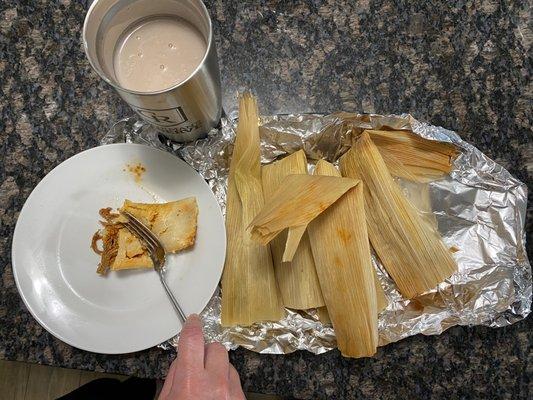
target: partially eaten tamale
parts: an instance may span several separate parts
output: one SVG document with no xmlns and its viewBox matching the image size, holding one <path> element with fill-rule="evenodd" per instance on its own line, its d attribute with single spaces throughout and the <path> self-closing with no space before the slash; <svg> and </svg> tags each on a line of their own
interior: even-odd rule
<svg viewBox="0 0 533 400">
<path fill-rule="evenodd" d="M 411 179 L 414 177 L 418 180 L 426 181 L 440 178 L 451 171 L 453 159 L 460 153 L 454 144 L 426 139 L 409 131 L 398 131 L 366 130 L 366 132 L 378 148 L 389 170 L 393 175 Z M 403 166 L 399 166 L 396 161 L 400 162 Z M 412 177 L 406 176 L 406 171 Z"/>
<path fill-rule="evenodd" d="M 272 196 L 259 213 L 250 224 L 252 236 L 256 241 L 262 244 L 267 244 L 287 227 L 297 233 L 298 238 L 309 222 L 326 209 L 351 188 L 357 185 L 357 181 L 352 179 L 327 176 L 302 175 L 289 175 L 284 179 L 283 184 Z"/>
<path fill-rule="evenodd" d="M 276 276 L 283 300 L 284 306 L 296 309 L 306 309 L 324 306 L 324 302 L 318 281 L 308 236 L 305 232 L 297 248 L 291 262 L 283 262 L 283 256 L 287 239 L 287 232 L 283 232 L 270 243 L 273 257 Z M 272 164 L 262 167 L 262 178 L 264 197 L 267 202 L 279 187 L 284 186 L 284 180 L 287 175 L 294 174 L 307 174 L 307 160 L 304 152 L 301 150 Z"/>
<path fill-rule="evenodd" d="M 167 253 L 175 253 L 194 245 L 196 237 L 198 209 L 196 199 L 192 197 L 176 201 L 165 203 L 135 203 L 127 199 L 120 210 L 129 212 L 136 217 L 143 223 L 158 237 Z M 105 274 L 108 269 L 117 270 L 140 268 L 152 268 L 153 264 L 148 252 L 144 247 L 140 240 L 121 224 L 127 220 L 118 213 L 113 213 L 110 208 L 99 210 L 104 228 L 94 235 L 92 247 L 101 257 L 101 261 L 97 270 L 98 274 Z M 103 250 L 97 249 L 97 243 L 101 239 L 103 243 Z"/>
<path fill-rule="evenodd" d="M 364 182 L 364 194 L 367 225 L 371 243 L 384 266 L 397 285 L 403 296 L 412 298 L 434 287 L 456 271 L 457 265 L 437 232 L 424 222 L 416 210 L 408 201 L 392 178 L 378 149 L 372 141 L 369 134 L 365 131 L 354 145 L 341 159 L 341 170 L 344 176 L 360 179 Z"/>
<path fill-rule="evenodd" d="M 376 284 L 375 273 L 372 263 L 366 226 L 362 183 L 359 180 L 357 185 L 349 190 L 326 210 L 310 223 L 308 229 L 317 271 L 328 313 L 335 331 L 338 347 L 343 355 L 349 357 L 361 357 L 372 356 L 376 352 L 378 341 Z M 315 174 L 334 176 L 341 176 L 333 165 L 322 160 L 316 166 Z"/>
<path fill-rule="evenodd" d="M 229 170 L 226 212 L 227 248 L 225 265 L 222 280 L 222 309 L 221 322 L 223 326 L 243 325 L 247 326 L 260 321 L 281 319 L 284 314 L 279 291 L 275 277 L 270 248 L 253 242 L 246 228 L 263 205 L 263 198 L 260 163 L 260 144 L 258 124 L 258 113 L 256 100 L 251 94 L 245 94 L 239 100 L 239 118 L 233 154 Z"/>
<path fill-rule="evenodd" d="M 167 253 L 174 253 L 187 248 L 194 244 L 196 236 L 197 225 L 198 209 L 196 198 L 192 197 L 172 202 L 158 204 L 142 203 L 135 203 L 126 199 L 120 211 L 127 211 L 136 217 L 150 229 L 158 238 L 165 249 Z"/>
</svg>

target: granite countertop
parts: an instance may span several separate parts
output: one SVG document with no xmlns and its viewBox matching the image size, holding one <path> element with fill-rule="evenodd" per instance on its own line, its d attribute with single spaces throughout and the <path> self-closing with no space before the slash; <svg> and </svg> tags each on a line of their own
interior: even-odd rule
<svg viewBox="0 0 533 400">
<path fill-rule="evenodd" d="M 532 35 L 528 2 L 500 1 L 409 2 L 389 1 L 265 1 L 211 0 L 206 3 L 212 15 L 220 60 L 225 110 L 235 109 L 235 94 L 243 88 L 253 88 L 259 96 L 263 114 L 339 110 L 390 113 L 410 112 L 421 120 L 455 130 L 531 187 L 533 174 L 531 52 Z M 18 213 L 32 189 L 55 165 L 75 154 L 96 144 L 115 120 L 133 113 L 91 69 L 83 53 L 80 35 L 87 2 L 71 0 L 43 0 L 25 1 L 3 0 L 0 5 L 0 77 L 0 358 L 76 368 L 154 377 L 164 376 L 173 354 L 157 349 L 119 356 L 98 355 L 77 350 L 50 336 L 29 314 L 18 295 L 13 277 L 10 254 L 12 235 Z M 506 328 L 456 327 L 436 337 L 417 336 L 380 348 L 374 359 L 344 360 L 336 350 L 316 357 L 303 351 L 284 356 L 260 355 L 242 349 L 231 353 L 231 360 L 239 370 L 245 390 L 290 395 L 303 399 L 396 398 L 527 398 L 532 387 L 531 370 L 532 317 Z M 531 244 L 532 225 L 531 205 L 528 210 L 527 235 Z"/>
</svg>

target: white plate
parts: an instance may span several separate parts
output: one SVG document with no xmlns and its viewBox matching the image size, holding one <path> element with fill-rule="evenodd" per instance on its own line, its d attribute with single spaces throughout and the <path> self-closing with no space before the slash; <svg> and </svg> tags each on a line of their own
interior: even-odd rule
<svg viewBox="0 0 533 400">
<path fill-rule="evenodd" d="M 99 258 L 90 248 L 91 236 L 100 228 L 98 210 L 104 207 L 119 207 L 125 199 L 141 202 L 171 201 L 193 196 L 197 198 L 199 210 L 197 239 L 194 248 L 168 257 L 167 276 L 168 283 L 186 314 L 201 312 L 215 291 L 223 269 L 226 242 L 223 217 L 213 193 L 200 175 L 184 162 L 170 154 L 147 146 L 132 144 L 114 144 L 95 148 L 82 152 L 60 164 L 41 181 L 30 195 L 21 212 L 15 229 L 12 250 L 13 270 L 19 292 L 29 310 L 41 325 L 56 337 L 75 347 L 93 352 L 113 354 L 133 352 L 154 346 L 170 338 L 179 332 L 181 325 L 162 287 L 156 272 L 152 270 L 134 270 L 108 273 L 104 278 L 95 273 Z M 133 163 L 141 163 L 147 170 L 138 184 L 125 166 Z"/>
</svg>

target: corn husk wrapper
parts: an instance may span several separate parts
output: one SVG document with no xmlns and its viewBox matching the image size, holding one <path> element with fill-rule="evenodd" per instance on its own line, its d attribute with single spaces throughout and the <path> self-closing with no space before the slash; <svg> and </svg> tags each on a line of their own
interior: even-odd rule
<svg viewBox="0 0 533 400">
<path fill-rule="evenodd" d="M 450 143 L 429 140 L 408 131 L 399 131 L 367 130 L 362 133 L 367 133 L 378 148 L 390 171 L 393 175 L 412 180 L 425 182 L 442 178 L 444 175 L 449 174 L 452 168 L 453 159 L 459 154 L 457 147 Z"/>
<path fill-rule="evenodd" d="M 301 241 L 297 247 L 291 262 L 283 262 L 283 256 L 287 239 L 287 232 L 284 231 L 270 242 L 276 276 L 285 307 L 301 310 L 320 307 L 325 305 L 319 284 L 311 249 L 308 234 L 304 233 Z M 283 187 L 287 190 L 292 190 L 284 185 L 284 178 L 290 174 L 307 174 L 307 160 L 304 152 L 302 150 L 272 164 L 262 167 L 262 178 L 264 197 L 267 202 L 279 187 Z"/>
<path fill-rule="evenodd" d="M 243 325 L 248 326 L 255 322 L 281 319 L 284 313 L 275 277 L 271 254 L 269 246 L 263 246 L 254 242 L 246 228 L 261 208 L 264 202 L 262 189 L 260 163 L 260 143 L 258 127 L 258 112 L 255 98 L 248 94 L 241 96 L 239 107 L 239 120 L 228 180 L 226 212 L 227 247 L 226 259 L 222 281 L 222 309 L 221 322 L 223 326 Z"/>
<path fill-rule="evenodd" d="M 372 245 L 385 268 L 397 285 L 402 295 L 410 299 L 433 288 L 456 271 L 457 265 L 437 232 L 424 222 L 416 210 L 408 201 L 392 178 L 379 151 L 370 138 L 369 133 L 363 133 L 353 147 L 341 159 L 341 170 L 344 176 L 361 179 L 364 184 L 365 209 L 369 236 Z"/>
<path fill-rule="evenodd" d="M 309 224 L 308 230 L 319 279 L 330 318 L 336 335 L 338 348 L 345 357 L 361 357 L 372 356 L 376 352 L 378 341 L 376 284 L 366 228 L 362 185 L 359 181 L 358 184 L 347 192 Z M 319 161 L 314 174 L 340 175 L 334 166 L 324 161 Z"/>
<path fill-rule="evenodd" d="M 288 175 L 284 181 L 284 185 L 275 192 L 269 201 L 251 223 L 250 227 L 253 239 L 262 244 L 267 244 L 285 229 L 289 228 L 288 236 L 291 236 L 291 230 L 299 235 L 312 220 L 325 210 L 351 188 L 357 185 L 357 180 L 352 179 L 327 176 L 314 176 L 302 175 Z"/>
</svg>

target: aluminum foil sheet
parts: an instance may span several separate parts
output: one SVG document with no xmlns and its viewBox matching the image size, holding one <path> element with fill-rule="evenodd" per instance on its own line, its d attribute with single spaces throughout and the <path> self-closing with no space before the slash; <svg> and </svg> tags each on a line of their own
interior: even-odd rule
<svg viewBox="0 0 533 400">
<path fill-rule="evenodd" d="M 409 115 L 389 116 L 338 113 L 331 115 L 283 115 L 263 117 L 261 122 L 262 162 L 269 163 L 284 155 L 304 148 L 311 166 L 321 157 L 335 163 L 348 148 L 353 136 L 368 128 L 408 130 L 426 138 L 455 143 L 461 150 L 450 176 L 421 187 L 405 181 L 398 181 L 413 203 L 430 215 L 447 245 L 459 249 L 454 255 L 458 263 L 458 271 L 435 289 L 411 300 L 403 299 L 390 278 L 374 256 L 374 264 L 389 302 L 388 306 L 379 316 L 379 344 L 384 345 L 417 334 L 436 335 L 455 325 L 485 325 L 493 327 L 506 326 L 526 317 L 530 311 L 532 291 L 531 267 L 527 259 L 524 230 L 528 187 L 473 146 L 465 142 L 454 132 L 418 121 Z M 218 289 L 202 314 L 206 341 L 219 341 L 231 350 L 240 346 L 261 353 L 285 354 L 298 350 L 306 350 L 318 354 L 337 347 L 333 328 L 319 322 L 314 310 L 302 311 L 286 310 L 286 317 L 280 321 L 255 324 L 251 327 L 222 328 L 220 324 L 221 304 Z M 236 119 L 230 116 L 222 120 L 220 128 L 211 132 L 208 137 L 193 144 L 178 145 L 167 142 L 144 123 L 131 119 L 119 121 L 104 138 L 102 143 L 125 142 L 142 143 L 172 152 L 186 161 L 206 179 L 224 211 L 225 205 L 227 176 L 235 133 Z M 427 193 L 426 209 L 417 200 L 420 193 Z M 161 346 L 177 345 L 176 337 Z"/>
</svg>

